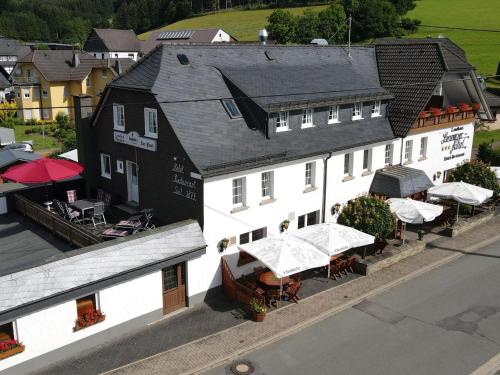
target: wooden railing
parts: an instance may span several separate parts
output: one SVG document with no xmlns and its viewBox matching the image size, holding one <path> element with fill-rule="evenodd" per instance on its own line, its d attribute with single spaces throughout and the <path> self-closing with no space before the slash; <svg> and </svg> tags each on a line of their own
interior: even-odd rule
<svg viewBox="0 0 500 375">
<path fill-rule="evenodd" d="M 252 289 L 238 282 L 234 277 L 227 263 L 223 257 L 221 257 L 222 279 L 223 289 L 225 294 L 229 297 L 234 299 L 238 302 L 248 307 L 250 300 L 254 298 L 261 302 L 263 306 L 265 303 L 265 297 L 259 294 Z"/>
<path fill-rule="evenodd" d="M 82 229 L 76 225 L 58 216 L 54 213 L 17 194 L 15 196 L 15 206 L 17 211 L 23 215 L 30 218 L 38 224 L 44 227 L 56 235 L 62 238 L 71 244 L 77 247 L 85 247 L 102 242 L 102 239 Z"/>
</svg>

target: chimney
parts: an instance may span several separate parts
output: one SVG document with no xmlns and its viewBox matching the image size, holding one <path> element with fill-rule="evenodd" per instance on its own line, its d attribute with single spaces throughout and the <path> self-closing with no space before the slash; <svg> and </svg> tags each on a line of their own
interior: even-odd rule
<svg viewBox="0 0 500 375">
<path fill-rule="evenodd" d="M 72 65 L 75 69 L 76 68 L 80 65 L 80 58 L 79 53 L 74 52 L 76 53 L 73 54 Z"/>
<path fill-rule="evenodd" d="M 268 38 L 268 33 L 266 29 L 264 28 L 259 31 L 259 39 L 261 43 L 265 45 Z"/>
<path fill-rule="evenodd" d="M 121 75 L 122 73 L 122 69 L 121 62 L 118 60 L 116 60 L 114 65 L 114 69 L 118 75 Z"/>
</svg>

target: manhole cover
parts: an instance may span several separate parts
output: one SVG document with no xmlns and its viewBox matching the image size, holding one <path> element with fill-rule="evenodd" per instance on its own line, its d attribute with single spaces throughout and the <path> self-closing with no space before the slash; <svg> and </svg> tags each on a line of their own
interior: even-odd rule
<svg viewBox="0 0 500 375">
<path fill-rule="evenodd" d="M 254 367 L 251 362 L 242 360 L 233 363 L 230 368 L 232 373 L 236 375 L 245 375 L 252 374 L 254 370 Z"/>
</svg>

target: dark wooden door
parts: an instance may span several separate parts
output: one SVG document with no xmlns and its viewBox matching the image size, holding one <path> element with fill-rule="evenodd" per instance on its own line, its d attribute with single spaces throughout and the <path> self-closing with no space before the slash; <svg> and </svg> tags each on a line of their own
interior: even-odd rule
<svg viewBox="0 0 500 375">
<path fill-rule="evenodd" d="M 185 293 L 186 295 L 185 278 L 185 263 L 181 263 L 176 265 L 168 267 L 162 270 L 163 282 L 163 313 L 166 314 L 186 306 L 186 300 Z"/>
</svg>

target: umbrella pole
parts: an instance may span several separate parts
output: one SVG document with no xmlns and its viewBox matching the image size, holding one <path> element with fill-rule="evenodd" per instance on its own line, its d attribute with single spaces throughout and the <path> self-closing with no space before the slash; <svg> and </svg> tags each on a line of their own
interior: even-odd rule
<svg viewBox="0 0 500 375">
<path fill-rule="evenodd" d="M 278 307 L 279 305 L 279 304 L 281 301 L 283 289 L 282 281 L 282 277 L 280 280 L 280 289 L 279 296 L 280 294 L 279 301 L 277 303 Z"/>
<path fill-rule="evenodd" d="M 329 281 L 331 274 L 330 268 L 330 264 L 328 264 L 327 267 L 327 275 Z"/>
<path fill-rule="evenodd" d="M 406 227 L 406 222 L 402 221 L 402 228 L 403 226 L 402 235 L 402 245 L 405 245 L 405 241 Z"/>
<path fill-rule="evenodd" d="M 458 222 L 459 218 L 459 209 L 460 203 L 461 202 L 457 201 L 457 211 L 456 222 Z"/>
</svg>

